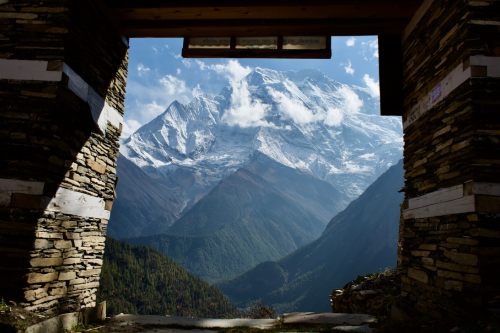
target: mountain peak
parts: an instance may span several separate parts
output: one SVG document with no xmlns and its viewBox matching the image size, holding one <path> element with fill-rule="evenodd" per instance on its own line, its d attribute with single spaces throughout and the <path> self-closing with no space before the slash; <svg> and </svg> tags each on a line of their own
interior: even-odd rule
<svg viewBox="0 0 500 333">
<path fill-rule="evenodd" d="M 199 94 L 186 105 L 175 100 L 160 117 L 138 130 L 139 134 L 127 143 L 127 149 L 135 152 L 128 155 L 139 165 L 161 166 L 161 173 L 169 174 L 179 169 L 190 168 L 196 175 L 196 179 L 206 191 L 211 188 L 226 175 L 234 171 L 249 160 L 249 156 L 258 151 L 286 166 L 305 171 L 318 178 L 347 191 L 353 199 L 390 165 L 396 163 L 402 153 L 401 124 L 393 119 L 372 116 L 370 101 L 354 87 L 336 82 L 315 69 L 285 72 L 256 66 L 244 79 L 245 84 L 236 84 L 214 96 Z M 364 110 L 368 104 L 370 109 Z"/>
</svg>

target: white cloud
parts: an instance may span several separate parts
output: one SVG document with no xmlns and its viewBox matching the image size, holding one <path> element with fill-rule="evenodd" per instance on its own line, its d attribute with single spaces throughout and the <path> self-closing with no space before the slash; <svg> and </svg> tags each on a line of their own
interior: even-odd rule
<svg viewBox="0 0 500 333">
<path fill-rule="evenodd" d="M 123 124 L 121 136 L 122 138 L 126 138 L 133 134 L 141 125 L 139 121 L 132 119 L 126 120 Z"/>
<path fill-rule="evenodd" d="M 203 95 L 203 90 L 201 88 L 200 84 L 198 84 L 192 89 L 192 93 L 193 97 L 197 97 Z"/>
<path fill-rule="evenodd" d="M 210 69 L 210 66 L 206 65 L 206 63 L 200 60 L 196 59 L 195 58 L 195 62 L 202 71 L 209 69 Z"/>
<path fill-rule="evenodd" d="M 139 110 L 143 119 L 147 119 L 147 121 L 149 121 L 165 111 L 166 107 L 159 104 L 155 101 L 151 101 L 153 102 L 143 104 L 139 104 L 138 107 Z"/>
<path fill-rule="evenodd" d="M 242 127 L 271 126 L 265 119 L 269 106 L 263 103 L 261 100 L 252 98 L 249 90 L 248 83 L 242 79 L 251 72 L 251 68 L 242 66 L 237 60 L 230 60 L 224 64 L 207 65 L 203 62 L 198 60 L 197 63 L 201 70 L 212 70 L 220 74 L 225 76 L 228 80 L 232 89 L 231 102 L 229 109 L 223 115 L 222 120 L 232 126 L 236 125 Z"/>
<path fill-rule="evenodd" d="M 182 72 L 180 68 L 177 68 L 176 71 L 176 75 L 181 75 Z"/>
<path fill-rule="evenodd" d="M 373 40 L 373 41 L 369 43 L 370 48 L 371 48 L 373 53 L 372 54 L 373 57 L 378 59 L 379 58 L 378 47 L 378 40 Z"/>
<path fill-rule="evenodd" d="M 355 92 L 349 87 L 344 85 L 339 88 L 337 92 L 338 92 L 342 101 L 344 111 L 348 113 L 355 113 L 359 112 L 363 105 L 363 102 Z"/>
<path fill-rule="evenodd" d="M 264 120 L 268 110 L 269 106 L 263 103 L 260 100 L 251 98 L 247 82 L 243 81 L 232 83 L 233 90 L 231 98 L 231 106 L 224 114 L 222 120 L 228 124 L 243 127 L 270 126 L 270 124 Z"/>
<path fill-rule="evenodd" d="M 171 75 L 166 75 L 159 80 L 159 81 L 161 85 L 165 88 L 167 94 L 172 96 L 175 95 L 180 95 L 185 94 L 188 90 L 186 84 L 186 82 L 175 77 Z"/>
<path fill-rule="evenodd" d="M 325 124 L 329 126 L 339 126 L 341 123 L 343 119 L 343 115 L 342 111 L 338 108 L 329 108 L 327 111 L 324 121 Z"/>
<path fill-rule="evenodd" d="M 190 68 L 192 64 L 192 61 L 189 59 L 182 58 L 181 61 L 186 68 Z"/>
<path fill-rule="evenodd" d="M 220 74 L 226 75 L 230 82 L 230 83 L 240 81 L 251 72 L 251 68 L 247 66 L 247 67 L 243 66 L 236 60 L 230 60 L 225 64 L 219 64 L 211 65 L 207 67 Z"/>
<path fill-rule="evenodd" d="M 347 74 L 353 75 L 355 71 L 350 60 L 348 60 L 348 63 L 345 67 L 344 65 L 344 69 Z"/>
<path fill-rule="evenodd" d="M 284 93 L 274 90 L 269 87 L 268 90 L 269 93 L 273 98 L 276 102 L 280 111 L 289 117 L 295 122 L 299 124 L 306 124 L 314 121 L 318 119 L 308 107 L 307 107 L 299 100 L 294 100 L 292 99 Z"/>
<path fill-rule="evenodd" d="M 347 39 L 346 42 L 346 46 L 351 47 L 355 46 L 356 40 L 356 38 L 355 37 L 351 37 Z"/>
<path fill-rule="evenodd" d="M 148 74 L 151 70 L 152 69 L 148 67 L 141 63 L 140 62 L 137 66 L 137 73 L 139 77 L 142 77 Z"/>
<path fill-rule="evenodd" d="M 136 119 L 142 124 L 148 122 L 153 118 L 162 112 L 175 100 L 177 100 L 182 103 L 188 103 L 192 98 L 192 90 L 187 86 L 186 82 L 171 75 L 165 75 L 159 79 L 144 83 L 133 80 L 128 80 L 127 85 L 128 95 L 127 97 L 129 101 L 127 113 L 132 118 Z"/>
<path fill-rule="evenodd" d="M 365 60 L 370 60 L 370 58 L 374 58 L 378 59 L 379 55 L 378 50 L 378 39 L 374 39 L 366 42 L 363 42 L 362 45 L 364 47 L 363 52 Z"/>
<path fill-rule="evenodd" d="M 363 80 L 366 86 L 367 90 L 367 91 L 372 97 L 376 97 L 376 98 L 380 97 L 380 92 L 379 83 L 380 82 L 376 81 L 367 74 L 366 73 L 363 77 Z"/>
</svg>

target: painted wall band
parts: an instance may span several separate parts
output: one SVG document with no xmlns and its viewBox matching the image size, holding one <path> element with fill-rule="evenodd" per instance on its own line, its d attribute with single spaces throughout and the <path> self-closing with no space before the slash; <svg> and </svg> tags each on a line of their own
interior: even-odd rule
<svg viewBox="0 0 500 333">
<path fill-rule="evenodd" d="M 427 218 L 455 214 L 470 213 L 480 211 L 484 211 L 496 213 L 500 211 L 500 183 L 485 183 L 467 182 L 463 184 L 439 190 L 414 198 L 408 199 L 408 209 L 403 210 L 403 219 Z"/>
<path fill-rule="evenodd" d="M 85 218 L 92 218 L 109 219 L 110 211 L 105 209 L 106 205 L 104 199 L 68 189 L 60 187 L 53 198 L 44 202 L 49 202 L 47 207 L 39 206 L 40 210 L 44 208 L 49 211 L 59 212 L 70 215 L 74 215 Z M 45 183 L 43 182 L 19 180 L 15 179 L 0 179 L 0 207 L 9 207 L 11 203 L 12 194 L 27 194 L 42 197 L 44 189 Z M 44 200 L 40 200 L 42 203 Z"/>
<path fill-rule="evenodd" d="M 111 212 L 105 209 L 105 203 L 104 199 L 79 192 L 60 187 L 57 191 L 54 197 L 50 201 L 46 209 L 49 211 L 58 212 L 70 215 L 74 215 L 86 218 L 92 218 L 109 219 Z"/>
<path fill-rule="evenodd" d="M 84 101 L 89 104 L 92 116 L 102 133 L 105 133 L 108 122 L 116 128 L 121 128 L 123 121 L 123 117 L 117 110 L 112 107 L 82 78 L 65 63 L 34 60 L 0 59 L 0 79 L 17 80 L 42 81 L 47 82 L 61 82 L 64 74 L 68 77 L 68 88 Z"/>
<path fill-rule="evenodd" d="M 60 69 L 54 70 L 50 70 L 49 61 L 33 60 L 0 59 L 0 79 L 19 80 L 58 82 L 62 80 L 62 72 Z"/>
</svg>

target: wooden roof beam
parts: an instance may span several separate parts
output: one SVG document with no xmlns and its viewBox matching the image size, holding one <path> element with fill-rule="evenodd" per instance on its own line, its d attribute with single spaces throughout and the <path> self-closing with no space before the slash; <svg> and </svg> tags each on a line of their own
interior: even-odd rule
<svg viewBox="0 0 500 333">
<path fill-rule="evenodd" d="M 173 5 L 170 0 L 156 6 L 146 6 L 142 3 L 125 7 L 121 2 L 111 9 L 119 20 L 193 20 L 198 19 L 202 20 L 247 19 L 346 19 L 377 18 L 382 19 L 411 18 L 417 6 L 407 2 L 379 2 L 363 3 L 355 2 L 344 4 L 335 4 L 317 5 L 311 4 L 297 5 L 292 1 L 286 6 L 273 5 L 272 0 L 270 5 L 222 6 L 195 6 Z"/>
<path fill-rule="evenodd" d="M 205 20 L 173 21 L 125 21 L 121 22 L 122 33 L 129 37 L 199 37 L 250 36 L 259 36 L 282 35 L 292 36 L 311 35 L 322 35 L 326 36 L 339 35 L 366 35 L 389 34 L 399 34 L 407 24 L 407 19 L 389 19 L 381 20 L 367 19 L 359 20 L 345 19 L 342 20 L 225 20 L 209 21 Z"/>
</svg>

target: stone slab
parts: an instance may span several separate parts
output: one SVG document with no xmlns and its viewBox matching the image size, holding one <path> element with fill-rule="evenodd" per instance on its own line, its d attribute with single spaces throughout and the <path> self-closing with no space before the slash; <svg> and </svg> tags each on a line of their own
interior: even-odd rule
<svg viewBox="0 0 500 333">
<path fill-rule="evenodd" d="M 343 325 L 345 326 L 338 326 L 334 327 L 333 331 L 345 332 L 362 333 L 369 333 L 374 332 L 374 329 L 368 326 L 369 325 L 353 326 L 349 326 Z"/>
<path fill-rule="evenodd" d="M 211 328 L 223 328 L 246 327 L 261 329 L 270 329 L 276 326 L 280 322 L 276 319 L 248 319 L 244 318 L 234 319 L 222 319 L 200 318 L 193 318 L 170 316 L 121 314 L 112 318 L 112 321 L 117 322 L 145 325 L 152 325 L 160 327 L 166 327 L 171 326 L 210 329 Z"/>
<path fill-rule="evenodd" d="M 316 324 L 321 325 L 326 324 L 330 324 L 334 326 L 341 325 L 356 326 L 373 323 L 377 323 L 377 319 L 373 316 L 365 314 L 332 313 L 295 313 L 291 314 L 284 315 L 283 320 L 284 325 L 293 325 L 297 324 L 314 325 Z"/>
<path fill-rule="evenodd" d="M 26 328 L 25 333 L 58 333 L 68 331 L 73 331 L 73 329 L 78 323 L 79 313 L 75 312 L 73 313 L 69 313 L 63 314 L 53 318 L 51 318 L 35 325 L 30 326 Z"/>
</svg>

